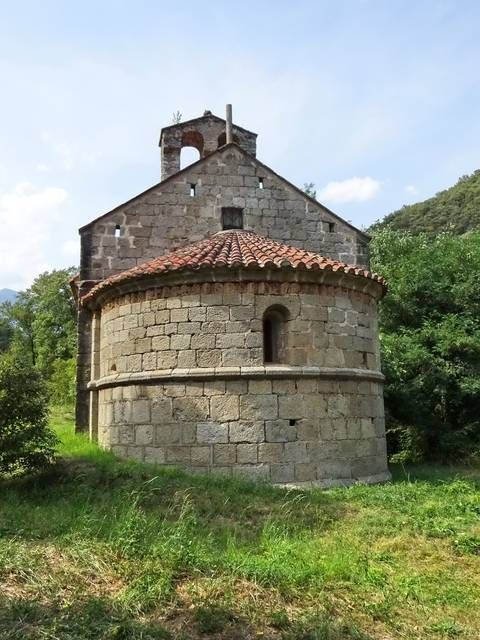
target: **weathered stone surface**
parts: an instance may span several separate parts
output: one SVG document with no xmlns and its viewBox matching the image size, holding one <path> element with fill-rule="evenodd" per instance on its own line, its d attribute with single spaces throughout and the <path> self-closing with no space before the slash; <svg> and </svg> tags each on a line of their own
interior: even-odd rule
<svg viewBox="0 0 480 640">
<path fill-rule="evenodd" d="M 213 422 L 201 422 L 197 424 L 197 440 L 199 444 L 209 444 L 228 443 L 228 424 L 217 423 Z"/>
<path fill-rule="evenodd" d="M 243 443 L 252 443 L 264 441 L 264 424 L 260 421 L 254 423 L 243 421 L 231 422 L 229 426 L 229 438 L 230 442 Z"/>
<path fill-rule="evenodd" d="M 268 442 L 287 442 L 297 440 L 297 430 L 295 424 L 291 424 L 291 420 L 281 419 L 275 420 L 267 420 L 265 423 L 265 440 Z"/>
<path fill-rule="evenodd" d="M 278 417 L 278 400 L 275 394 L 265 395 L 249 394 L 240 398 L 240 417 L 243 419 L 255 420 L 258 416 L 264 419 L 272 419 Z"/>
<path fill-rule="evenodd" d="M 135 441 L 137 445 L 150 445 L 153 443 L 154 433 L 154 427 L 150 425 L 144 425 L 135 427 Z"/>
<path fill-rule="evenodd" d="M 239 401 L 238 397 L 231 395 L 213 395 L 210 400 L 210 417 L 214 420 L 223 422 L 237 420 L 239 416 Z"/>
</svg>

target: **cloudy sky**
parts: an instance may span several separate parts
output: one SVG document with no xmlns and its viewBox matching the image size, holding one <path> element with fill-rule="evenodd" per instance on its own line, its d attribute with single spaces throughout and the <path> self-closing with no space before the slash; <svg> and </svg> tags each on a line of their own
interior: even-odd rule
<svg viewBox="0 0 480 640">
<path fill-rule="evenodd" d="M 24 288 L 40 271 L 78 263 L 78 227 L 159 181 L 159 128 L 172 122 L 172 112 L 180 111 L 185 119 L 201 115 L 206 108 L 223 116 L 225 102 L 233 103 L 234 121 L 258 133 L 258 158 L 295 183 L 315 182 L 319 200 L 358 226 L 365 226 L 407 203 L 425 199 L 480 167 L 480 3 L 476 0 L 328 0 L 260 0 L 192 2 L 136 1 L 29 2 L 0 0 L 0 287 Z"/>
</svg>

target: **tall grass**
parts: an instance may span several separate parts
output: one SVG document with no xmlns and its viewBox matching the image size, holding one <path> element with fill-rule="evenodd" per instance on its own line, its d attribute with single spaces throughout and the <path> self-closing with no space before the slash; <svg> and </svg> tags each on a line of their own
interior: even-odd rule
<svg viewBox="0 0 480 640">
<path fill-rule="evenodd" d="M 311 639 L 370 638 L 461 638 L 476 640 L 480 637 L 480 585 L 478 579 L 480 544 L 480 474 L 473 469 L 394 469 L 395 482 L 390 485 L 321 491 L 289 491 L 238 481 L 193 476 L 135 462 L 121 462 L 74 433 L 67 417 L 55 414 L 54 425 L 61 438 L 62 461 L 44 475 L 2 483 L 0 498 L 0 638 L 185 638 L 190 637 Z"/>
</svg>

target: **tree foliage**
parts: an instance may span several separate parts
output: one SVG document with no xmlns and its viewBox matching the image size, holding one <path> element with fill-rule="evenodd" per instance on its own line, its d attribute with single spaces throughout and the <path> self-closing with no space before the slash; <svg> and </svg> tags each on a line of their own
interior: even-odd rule
<svg viewBox="0 0 480 640">
<path fill-rule="evenodd" d="M 47 382 L 47 386 L 53 399 L 69 397 L 73 402 L 74 370 L 72 364 L 76 351 L 76 311 L 68 281 L 75 271 L 71 268 L 44 273 L 37 277 L 30 288 L 18 294 L 15 302 L 0 305 L 0 350 L 6 351 L 25 366 L 34 366 Z"/>
<path fill-rule="evenodd" d="M 30 471 L 45 466 L 52 458 L 56 441 L 54 434 L 48 428 L 48 408 L 46 391 L 40 374 L 32 365 L 28 366 L 8 356 L 3 356 L 0 362 L 0 475 Z"/>
<path fill-rule="evenodd" d="M 455 185 L 448 189 L 438 193 L 436 196 L 419 203 L 404 206 L 399 210 L 388 215 L 381 221 L 371 227 L 370 232 L 387 227 L 394 230 L 404 230 L 414 234 L 419 233 L 437 234 L 443 232 L 448 232 L 454 234 L 463 234 L 468 231 L 480 228 L 480 169 L 469 175 L 461 177 Z"/>
<path fill-rule="evenodd" d="M 381 348 L 386 381 L 385 396 L 390 452 L 407 459 L 434 458 L 446 459 L 464 458 L 477 447 L 480 435 L 480 231 L 461 237 L 443 234 L 435 238 L 392 231 L 388 228 L 375 232 L 372 242 L 372 268 L 381 273 L 389 282 L 389 290 L 380 306 Z"/>
</svg>

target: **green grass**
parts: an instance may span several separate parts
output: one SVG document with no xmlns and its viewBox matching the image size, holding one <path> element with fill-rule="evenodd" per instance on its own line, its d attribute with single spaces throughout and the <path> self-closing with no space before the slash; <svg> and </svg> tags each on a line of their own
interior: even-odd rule
<svg viewBox="0 0 480 640">
<path fill-rule="evenodd" d="M 5 481 L 0 486 L 0 639 L 37 640 L 237 638 L 274 638 L 280 640 L 366 640 L 455 638 L 477 640 L 480 636 L 480 472 L 474 469 L 425 467 L 395 468 L 393 484 L 318 491 L 288 491 L 245 482 L 197 477 L 134 462 L 121 462 L 74 433 L 70 418 L 57 414 L 52 421 L 60 439 L 61 460 L 49 471 L 35 477 Z"/>
</svg>

